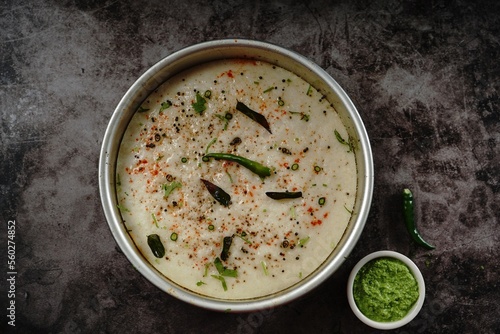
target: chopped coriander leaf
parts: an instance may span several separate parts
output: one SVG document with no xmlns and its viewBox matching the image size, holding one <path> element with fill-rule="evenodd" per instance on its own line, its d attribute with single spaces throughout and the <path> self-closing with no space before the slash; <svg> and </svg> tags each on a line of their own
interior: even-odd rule
<svg viewBox="0 0 500 334">
<path fill-rule="evenodd" d="M 206 148 L 206 152 L 204 153 L 208 153 L 208 152 L 210 148 L 217 140 L 217 138 L 213 138 L 209 143 Z"/>
<path fill-rule="evenodd" d="M 159 227 L 158 224 L 158 222 L 153 212 L 151 215 L 153 219 L 153 221 L 157 228 Z"/>
<path fill-rule="evenodd" d="M 120 175 L 119 172 L 116 176 L 116 184 L 117 186 L 121 186 L 121 182 Z"/>
<path fill-rule="evenodd" d="M 342 137 L 339 132 L 338 132 L 335 128 L 334 133 L 337 139 L 340 143 L 344 145 L 348 145 L 348 144 Z"/>
<path fill-rule="evenodd" d="M 219 114 L 215 114 L 216 117 L 220 119 L 220 120 L 224 122 L 224 125 L 223 130 L 227 130 L 228 125 L 229 123 L 229 119 L 224 115 Z"/>
<path fill-rule="evenodd" d="M 203 277 L 207 277 L 208 273 L 208 270 L 211 265 L 211 263 L 209 262 L 205 264 L 205 267 Z"/>
<path fill-rule="evenodd" d="M 149 108 L 144 108 L 143 106 L 139 106 L 138 110 L 136 111 L 140 113 L 146 112 L 150 110 Z"/>
<path fill-rule="evenodd" d="M 346 152 L 349 152 L 354 151 L 354 144 L 351 140 L 351 138 L 350 136 L 347 142 L 345 139 L 343 139 L 339 132 L 338 132 L 335 128 L 334 133 L 337 139 L 342 145 L 345 145 L 350 149 Z"/>
<path fill-rule="evenodd" d="M 246 238 L 246 233 L 244 232 L 240 235 L 236 234 L 236 236 L 243 240 L 244 242 L 248 244 L 252 244 L 252 242 L 247 239 L 249 238 Z"/>
<path fill-rule="evenodd" d="M 308 235 L 307 237 L 300 239 L 298 245 L 299 243 L 300 248 L 301 247 L 305 246 L 308 242 L 310 238 Z"/>
<path fill-rule="evenodd" d="M 167 100 L 167 101 L 161 103 L 161 105 L 159 111 L 160 113 L 172 106 L 172 105 L 171 101 Z"/>
<path fill-rule="evenodd" d="M 181 160 L 182 163 L 185 163 L 189 160 L 185 157 L 182 157 Z"/>
<path fill-rule="evenodd" d="M 267 276 L 268 274 L 267 265 L 265 261 L 261 261 L 261 265 L 263 269 L 265 275 Z"/>
<path fill-rule="evenodd" d="M 168 184 L 164 184 L 163 183 L 162 188 L 164 191 L 164 197 L 166 198 L 177 188 L 181 188 L 182 186 L 182 184 L 181 183 L 177 181 L 174 181 Z"/>
<path fill-rule="evenodd" d="M 206 284 L 206 283 L 202 281 L 198 281 L 196 284 L 197 286 L 201 286 L 205 284 Z"/>
<path fill-rule="evenodd" d="M 224 272 L 224 267 L 219 257 L 218 257 L 214 260 L 214 264 L 219 274 L 222 274 L 223 270 Z"/>
<path fill-rule="evenodd" d="M 270 87 L 268 88 L 262 92 L 267 93 L 273 90 L 274 88 L 275 87 Z"/>
<path fill-rule="evenodd" d="M 305 112 L 300 112 L 288 111 L 293 115 L 297 114 L 301 116 L 301 120 L 303 120 L 307 122 L 310 120 L 310 116 L 304 113 Z"/>
<path fill-rule="evenodd" d="M 130 210 L 123 206 L 116 204 L 118 205 L 116 205 L 119 210 L 125 212 L 130 212 Z"/>
<path fill-rule="evenodd" d="M 312 87 L 310 84 L 306 92 L 306 95 L 310 96 L 312 93 Z"/>
<path fill-rule="evenodd" d="M 196 96 L 196 102 L 192 104 L 193 109 L 194 107 L 195 112 L 201 115 L 206 109 L 206 101 L 197 91 Z"/>
<path fill-rule="evenodd" d="M 224 266 L 223 265 L 220 259 L 220 258 L 217 257 L 214 261 L 214 264 L 219 274 L 225 277 L 237 277 L 238 275 L 237 270 L 229 269 Z"/>
<path fill-rule="evenodd" d="M 215 275 L 211 275 L 211 277 L 218 279 L 222 284 L 223 290 L 226 291 L 227 291 L 227 285 L 225 280 L 224 277 Z"/>
<path fill-rule="evenodd" d="M 233 183 L 233 179 L 230 173 L 226 171 L 227 176 L 229 177 L 230 183 Z"/>
</svg>

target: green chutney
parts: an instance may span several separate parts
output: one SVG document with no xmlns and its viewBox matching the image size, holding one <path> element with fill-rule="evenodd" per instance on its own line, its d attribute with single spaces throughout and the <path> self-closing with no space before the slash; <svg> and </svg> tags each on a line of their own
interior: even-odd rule
<svg viewBox="0 0 500 334">
<path fill-rule="evenodd" d="M 407 314 L 418 299 L 419 295 L 418 283 L 409 268 L 401 261 L 397 259 L 384 257 L 372 260 L 363 266 L 356 275 L 353 285 L 353 291 L 354 299 L 358 308 L 363 314 L 374 321 L 383 322 L 393 322 L 401 319 Z"/>
</svg>

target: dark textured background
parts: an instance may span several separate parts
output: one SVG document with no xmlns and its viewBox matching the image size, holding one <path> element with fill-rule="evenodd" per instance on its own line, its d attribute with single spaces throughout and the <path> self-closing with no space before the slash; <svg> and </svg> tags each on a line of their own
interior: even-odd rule
<svg viewBox="0 0 500 334">
<path fill-rule="evenodd" d="M 417 318 L 396 333 L 500 333 L 499 245 L 498 224 L 500 212 L 500 119 L 499 115 L 500 57 L 500 1 L 487 1 L 367 1 L 141 1 L 12 0 L 0 2 L 1 221 L 0 247 L 0 332 L 13 328 L 7 327 L 6 241 L 8 220 L 16 219 L 17 272 L 16 329 L 22 333 L 376 333 L 355 318 L 348 306 L 345 294 L 346 278 L 356 262 L 370 252 L 383 249 L 396 250 L 411 257 L 421 269 L 427 284 L 426 302 Z M 148 67 L 176 50 L 198 42 L 234 36 L 268 41 L 294 50 L 317 62 L 343 86 L 357 107 L 367 127 L 373 150 L 376 176 L 373 205 L 363 235 L 346 264 L 324 284 L 300 300 L 267 311 L 245 314 L 216 313 L 190 306 L 158 290 L 135 270 L 117 248 L 103 216 L 99 197 L 97 165 L 101 141 L 112 112 L 126 90 Z M 438 247 L 431 252 L 412 245 L 402 223 L 400 192 L 407 185 L 416 195 L 418 223 L 424 236 Z"/>
</svg>

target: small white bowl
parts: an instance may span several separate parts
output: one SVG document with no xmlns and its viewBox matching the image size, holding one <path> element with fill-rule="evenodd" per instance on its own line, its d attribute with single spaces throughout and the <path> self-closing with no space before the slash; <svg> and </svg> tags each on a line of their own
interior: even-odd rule
<svg viewBox="0 0 500 334">
<path fill-rule="evenodd" d="M 399 253 L 392 251 L 385 250 L 383 251 L 377 251 L 366 256 L 358 262 L 351 272 L 348 280 L 347 289 L 348 302 L 355 315 L 365 324 L 374 328 L 382 330 L 389 330 L 401 327 L 405 325 L 415 318 L 421 309 L 425 298 L 425 285 L 423 277 L 418 267 L 407 257 Z M 369 318 L 362 313 L 357 306 L 353 294 L 353 289 L 354 279 L 362 267 L 375 258 L 394 258 L 399 260 L 406 264 L 417 281 L 419 290 L 419 296 L 416 302 L 407 314 L 406 316 L 399 320 L 390 322 L 381 322 L 375 321 Z"/>
</svg>

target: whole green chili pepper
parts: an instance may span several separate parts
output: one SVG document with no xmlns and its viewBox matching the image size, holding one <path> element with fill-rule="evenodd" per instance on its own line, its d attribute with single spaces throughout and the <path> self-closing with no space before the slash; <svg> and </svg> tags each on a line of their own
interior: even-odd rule
<svg viewBox="0 0 500 334">
<path fill-rule="evenodd" d="M 238 101 L 236 107 L 236 109 L 244 114 L 265 128 L 268 132 L 272 134 L 269 123 L 268 122 L 266 118 L 261 114 L 254 111 L 248 107 L 244 104 Z"/>
<path fill-rule="evenodd" d="M 266 167 L 259 163 L 240 156 L 235 155 L 227 153 L 209 153 L 204 156 L 204 158 L 212 158 L 231 161 L 239 164 L 248 169 L 259 176 L 259 177 L 264 178 L 271 175 L 271 168 Z"/>
<path fill-rule="evenodd" d="M 162 258 L 165 254 L 165 249 L 161 241 L 159 236 L 156 234 L 152 234 L 147 236 L 147 242 L 154 256 L 158 258 Z"/>
<path fill-rule="evenodd" d="M 291 192 L 285 191 L 287 192 L 266 192 L 266 195 L 271 198 L 276 200 L 287 199 L 301 198 L 302 196 L 302 192 Z"/>
<path fill-rule="evenodd" d="M 202 179 L 201 180 L 207 189 L 212 196 L 221 204 L 227 207 L 231 204 L 231 199 L 230 195 L 223 190 L 223 189 L 212 183 L 206 180 Z"/>
<path fill-rule="evenodd" d="M 233 240 L 232 236 L 228 236 L 223 238 L 223 247 L 222 249 L 220 258 L 224 261 L 225 261 L 228 259 L 229 255 L 229 250 Z"/>
<path fill-rule="evenodd" d="M 403 200 L 404 216 L 406 227 L 410 235 L 415 242 L 419 245 L 427 249 L 434 249 L 435 247 L 424 240 L 417 230 L 414 217 L 414 210 L 413 195 L 410 189 L 405 188 L 403 191 Z"/>
</svg>

